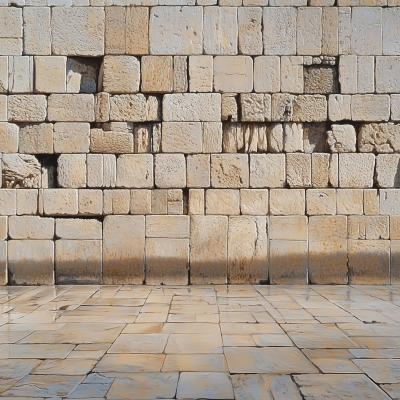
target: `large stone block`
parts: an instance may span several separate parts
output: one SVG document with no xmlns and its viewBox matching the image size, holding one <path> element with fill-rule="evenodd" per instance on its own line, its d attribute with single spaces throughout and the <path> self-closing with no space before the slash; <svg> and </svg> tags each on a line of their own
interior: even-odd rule
<svg viewBox="0 0 400 400">
<path fill-rule="evenodd" d="M 248 156 L 244 154 L 224 154 L 220 155 L 214 154 L 211 157 L 211 186 L 214 188 L 244 188 L 249 186 L 249 179 Z"/>
<path fill-rule="evenodd" d="M 47 109 L 47 101 L 46 96 L 42 95 L 9 95 L 8 98 L 8 117 L 9 121 L 16 122 L 42 122 L 46 119 Z"/>
<path fill-rule="evenodd" d="M 400 93 L 400 57 L 388 56 L 382 56 L 380 57 L 376 57 L 376 72 L 375 76 L 376 82 L 376 93 Z"/>
<path fill-rule="evenodd" d="M 239 190 L 233 189 L 210 189 L 206 191 L 206 198 L 205 202 L 207 215 L 240 215 L 240 197 Z"/>
<path fill-rule="evenodd" d="M 95 122 L 94 108 L 94 96 L 91 94 L 51 94 L 48 99 L 48 121 L 67 122 Z"/>
<path fill-rule="evenodd" d="M 54 242 L 50 240 L 12 240 L 8 242 L 8 283 L 14 285 L 54 285 Z"/>
<path fill-rule="evenodd" d="M 259 216 L 268 215 L 269 207 L 269 197 L 267 189 L 240 189 L 240 209 L 242 215 L 254 215 Z"/>
<path fill-rule="evenodd" d="M 156 154 L 154 158 L 154 173 L 155 185 L 159 188 L 182 188 L 186 187 L 186 162 L 185 158 L 183 154 Z"/>
<path fill-rule="evenodd" d="M 161 139 L 162 147 L 162 151 L 166 153 L 184 153 L 188 154 L 195 153 L 201 153 L 203 146 L 203 133 L 202 124 L 199 122 L 162 122 L 162 134 Z"/>
<path fill-rule="evenodd" d="M 398 95 L 394 94 L 396 95 L 391 95 L 391 120 L 396 121 L 400 121 L 400 95 Z M 0 85 L 1 87 L 1 82 Z"/>
<path fill-rule="evenodd" d="M 295 97 L 293 104 L 293 121 L 306 122 L 319 122 L 327 120 L 327 104 L 326 97 L 321 95 L 300 95 Z"/>
<path fill-rule="evenodd" d="M 72 123 L 55 123 L 53 136 L 54 140 L 54 153 L 89 153 L 90 141 L 90 123 Z"/>
<path fill-rule="evenodd" d="M 62 56 L 35 56 L 35 92 L 44 93 L 66 93 L 66 64 L 67 58 Z"/>
<path fill-rule="evenodd" d="M 53 153 L 53 124 L 42 123 L 44 124 L 32 125 L 26 125 L 21 127 L 19 137 L 19 153 L 42 154 L 49 154 Z"/>
<path fill-rule="evenodd" d="M 190 237 L 190 217 L 183 215 L 150 215 L 146 217 L 146 238 L 161 238 L 182 239 L 186 239 Z"/>
<path fill-rule="evenodd" d="M 339 17 L 338 8 L 334 7 L 324 7 L 322 10 L 322 46 L 321 53 L 328 56 L 338 56 L 338 43 L 339 39 L 338 35 L 339 21 Z M 333 1 L 332 3 L 328 5 L 334 5 Z"/>
<path fill-rule="evenodd" d="M 307 154 L 287 153 L 286 156 L 286 167 L 287 181 L 288 185 L 292 188 L 301 187 L 311 187 L 311 154 Z"/>
<path fill-rule="evenodd" d="M 398 171 L 399 171 L 400 155 L 398 154 L 379 154 L 376 159 L 376 164 L 375 179 L 377 186 L 382 188 L 395 187 L 400 187 L 400 177 Z"/>
<path fill-rule="evenodd" d="M 332 94 L 329 97 L 328 104 L 329 120 L 334 121 L 351 120 L 351 96 L 348 95 Z"/>
<path fill-rule="evenodd" d="M 338 87 L 337 72 L 335 67 L 323 66 L 310 66 L 304 70 L 304 92 L 311 94 L 329 94 L 338 92 Z"/>
<path fill-rule="evenodd" d="M 125 154 L 119 156 L 117 159 L 117 178 L 116 185 L 117 187 L 132 188 L 153 188 L 153 154 Z"/>
<path fill-rule="evenodd" d="M 132 7 L 127 7 L 126 12 L 126 54 L 144 55 L 149 53 L 149 7 L 141 7 L 136 6 Z"/>
<path fill-rule="evenodd" d="M 356 152 L 356 133 L 355 128 L 351 125 L 337 125 L 333 124 L 331 130 L 327 132 L 327 142 L 330 147 L 331 153 L 347 153 Z"/>
<path fill-rule="evenodd" d="M 58 157 L 57 163 L 57 180 L 59 187 L 74 188 L 79 188 L 86 187 L 86 154 L 63 154 Z"/>
<path fill-rule="evenodd" d="M 55 243 L 55 282 L 58 284 L 102 284 L 102 240 L 57 240 Z"/>
<path fill-rule="evenodd" d="M 357 93 L 375 93 L 375 82 L 376 78 L 375 73 L 375 57 L 371 56 L 359 56 L 357 59 Z"/>
<path fill-rule="evenodd" d="M 188 156 L 186 160 L 187 164 L 187 186 L 193 188 L 206 188 L 210 186 L 210 155 L 206 154 L 197 154 Z"/>
<path fill-rule="evenodd" d="M 269 236 L 270 240 L 283 241 L 308 241 L 308 220 L 307 216 L 270 216 L 270 223 Z"/>
<path fill-rule="evenodd" d="M 260 55 L 263 53 L 262 32 L 262 8 L 258 7 L 238 7 L 238 21 L 239 43 L 239 54 Z"/>
<path fill-rule="evenodd" d="M 144 279 L 145 255 L 145 216 L 106 216 L 103 223 L 103 284 L 142 284 Z"/>
<path fill-rule="evenodd" d="M 9 227 L 8 231 L 11 239 L 27 239 L 36 240 L 53 239 L 54 235 L 54 218 L 42 218 L 38 216 L 9 216 Z"/>
<path fill-rule="evenodd" d="M 90 216 L 101 216 L 103 213 L 103 194 L 102 190 L 96 190 L 78 189 L 78 205 L 79 215 Z"/>
<path fill-rule="evenodd" d="M 56 215 L 65 216 L 76 215 L 78 212 L 78 189 L 47 189 L 43 191 L 43 209 L 45 215 Z"/>
<path fill-rule="evenodd" d="M 382 10 L 383 14 L 383 54 L 388 55 L 400 55 L 400 39 L 399 41 L 400 34 L 400 8 L 385 8 Z"/>
<path fill-rule="evenodd" d="M 337 213 L 339 214 L 350 215 L 354 214 L 359 215 L 363 214 L 363 189 L 337 189 Z"/>
<path fill-rule="evenodd" d="M 141 66 L 142 70 L 141 75 L 141 92 L 148 92 L 165 93 L 172 92 L 173 86 L 173 60 L 172 56 L 145 56 L 141 58 Z"/>
<path fill-rule="evenodd" d="M 118 154 L 123 153 L 133 153 L 134 149 L 133 138 L 133 133 L 117 132 L 106 132 L 100 129 L 91 129 L 90 134 L 90 151 L 94 153 L 114 153 Z"/>
<path fill-rule="evenodd" d="M 271 120 L 271 96 L 268 94 L 261 94 L 250 93 L 246 94 L 240 94 L 241 110 L 241 121 L 253 121 L 262 122 Z"/>
<path fill-rule="evenodd" d="M 16 190 L 14 189 L 0 189 L 0 215 L 4 216 L 11 215 L 15 215 L 16 213 Z"/>
<path fill-rule="evenodd" d="M 332 215 L 336 214 L 336 193 L 335 189 L 310 189 L 306 191 L 306 195 L 307 215 Z"/>
<path fill-rule="evenodd" d="M 22 38 L 22 8 L 10 7 L 8 8 L 2 8 L 0 11 L 0 38 Z"/>
<path fill-rule="evenodd" d="M 202 54 L 203 40 L 203 7 L 152 7 L 150 14 L 149 34 L 150 50 L 150 54 L 179 55 L 198 54 Z"/>
<path fill-rule="evenodd" d="M 36 215 L 38 212 L 38 190 L 34 189 L 26 189 L 24 190 L 17 190 L 17 215 Z"/>
<path fill-rule="evenodd" d="M 251 92 L 253 88 L 253 61 L 251 57 L 247 56 L 218 56 L 214 58 L 214 90 L 218 92 L 223 92 L 230 93 L 234 92 L 238 93 L 245 92 Z"/>
<path fill-rule="evenodd" d="M 236 217 L 229 217 L 228 236 L 228 281 L 230 284 L 241 283 L 255 283 L 259 284 L 267 282 L 268 277 L 268 238 L 267 234 L 268 228 L 268 224 L 267 217 L 238 216 Z"/>
<path fill-rule="evenodd" d="M 339 186 L 345 188 L 364 188 L 373 187 L 373 180 L 375 161 L 375 156 L 372 154 L 343 153 L 339 155 Z"/>
<path fill-rule="evenodd" d="M 190 256 L 190 282 L 193 284 L 227 284 L 227 260 L 228 228 L 228 217 L 224 216 L 213 216 L 191 215 Z"/>
<path fill-rule="evenodd" d="M 305 215 L 305 189 L 270 189 L 270 215 Z"/>
<path fill-rule="evenodd" d="M 317 55 L 321 54 L 322 42 L 322 8 L 318 7 L 299 7 L 297 14 L 297 54 L 302 55 Z"/>
<path fill-rule="evenodd" d="M 348 216 L 348 238 L 357 240 L 362 239 L 370 240 L 389 239 L 389 216 L 363 216 Z"/>
<path fill-rule="evenodd" d="M 0 122 L 0 153 L 18 153 L 19 131 L 19 126 L 5 122 Z"/>
<path fill-rule="evenodd" d="M 400 152 L 400 125 L 389 123 L 382 123 L 380 124 L 361 124 L 358 140 L 358 147 L 361 153 L 362 152 L 387 153 Z"/>
<path fill-rule="evenodd" d="M 100 56 L 104 55 L 105 13 L 103 7 L 75 7 L 71 8 L 65 7 L 55 7 L 52 11 L 51 27 L 52 39 L 52 53 L 56 55 L 79 56 Z"/>
<path fill-rule="evenodd" d="M 390 117 L 390 95 L 376 95 L 370 94 L 368 95 L 353 95 L 351 101 L 351 105 L 352 121 L 388 121 Z"/>
<path fill-rule="evenodd" d="M 62 219 L 60 218 L 55 220 L 55 230 L 57 238 L 61 239 L 72 240 L 102 240 L 102 223 L 95 219 Z"/>
<path fill-rule="evenodd" d="M 280 57 L 276 56 L 263 56 L 254 58 L 254 88 L 255 92 L 263 92 L 274 93 L 280 91 L 281 83 L 281 64 L 280 66 L 281 61 Z"/>
</svg>

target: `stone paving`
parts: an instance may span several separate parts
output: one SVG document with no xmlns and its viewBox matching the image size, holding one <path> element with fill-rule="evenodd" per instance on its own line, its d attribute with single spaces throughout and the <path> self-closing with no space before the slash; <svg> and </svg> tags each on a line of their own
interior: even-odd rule
<svg viewBox="0 0 400 400">
<path fill-rule="evenodd" d="M 0 399 L 42 399 L 46 398 L 89 399 L 165 399 L 309 400 L 400 399 L 400 285 L 384 286 L 293 286 L 225 285 L 174 287 L 126 286 L 72 286 L 0 287 Z"/>
</svg>

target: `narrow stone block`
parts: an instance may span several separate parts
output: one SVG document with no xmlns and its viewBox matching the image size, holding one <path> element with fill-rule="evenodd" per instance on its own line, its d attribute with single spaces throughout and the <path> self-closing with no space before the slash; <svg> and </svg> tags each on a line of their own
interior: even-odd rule
<svg viewBox="0 0 400 400">
<path fill-rule="evenodd" d="M 189 155 L 186 160 L 187 162 L 187 186 L 191 188 L 206 188 L 210 186 L 210 155 L 204 154 L 198 154 L 194 155 Z"/>
<path fill-rule="evenodd" d="M 400 240 L 391 240 L 390 243 L 390 280 L 391 284 L 398 284 L 400 281 Z"/>
<path fill-rule="evenodd" d="M 238 45 L 240 54 L 253 55 L 261 55 L 263 51 L 262 34 L 262 7 L 238 7 L 238 25 L 239 41 Z"/>
<path fill-rule="evenodd" d="M 149 7 L 141 7 L 135 6 L 133 7 L 127 7 L 126 12 L 126 54 L 141 55 L 145 55 L 149 54 Z"/>
<path fill-rule="evenodd" d="M 263 56 L 254 58 L 254 88 L 255 92 L 260 92 L 275 93 L 280 91 L 281 83 L 281 61 L 280 57 L 276 56 Z"/>
<path fill-rule="evenodd" d="M 378 190 L 376 189 L 365 189 L 363 190 L 364 202 L 364 214 L 367 215 L 378 215 L 380 214 L 379 209 L 379 197 Z"/>
<path fill-rule="evenodd" d="M 400 55 L 400 39 L 399 41 L 400 33 L 400 8 L 385 8 L 382 10 L 383 14 L 383 21 L 382 26 L 383 32 L 383 54 L 388 55 Z M 392 4 L 393 7 L 397 4 Z M 396 5 L 399 6 L 399 4 Z"/>
<path fill-rule="evenodd" d="M 4 286 L 7 285 L 8 281 L 8 266 L 7 245 L 7 241 L 3 240 L 1 241 L 0 242 L 0 285 Z"/>
<path fill-rule="evenodd" d="M 95 94 L 95 121 L 98 122 L 105 122 L 109 121 L 110 115 L 110 95 L 107 93 L 101 92 Z"/>
<path fill-rule="evenodd" d="M 187 56 L 175 56 L 174 59 L 173 73 L 174 75 L 174 83 L 173 85 L 175 93 L 180 93 L 188 91 L 188 73 Z"/>
<path fill-rule="evenodd" d="M 0 216 L 0 240 L 3 241 L 7 239 L 8 235 L 8 217 L 6 216 Z"/>
<path fill-rule="evenodd" d="M 222 141 L 223 131 L 221 122 L 203 122 L 203 153 L 222 153 Z"/>
<path fill-rule="evenodd" d="M 115 7 L 105 7 L 105 54 L 125 54 L 126 50 L 125 42 L 126 34 L 126 23 L 125 25 L 126 17 L 126 8 L 113 6 Z"/>
<path fill-rule="evenodd" d="M 190 92 L 212 92 L 213 88 L 213 56 L 189 56 L 189 88 Z"/>
<path fill-rule="evenodd" d="M 162 189 L 156 189 L 151 191 L 151 214 L 161 214 L 163 215 L 168 213 L 168 190 Z"/>
<path fill-rule="evenodd" d="M 286 156 L 286 177 L 288 185 L 292 188 L 299 187 L 311 187 L 311 154 L 305 154 L 287 153 Z"/>
<path fill-rule="evenodd" d="M 302 55 L 317 55 L 321 54 L 322 42 L 322 8 L 318 7 L 299 7 L 297 14 L 297 54 Z"/>
<path fill-rule="evenodd" d="M 33 71 L 33 57 L 25 56 L 16 56 L 12 57 L 9 57 L 8 63 L 9 77 L 9 93 L 29 93 L 33 91 L 33 80 L 34 76 Z"/>
<path fill-rule="evenodd" d="M 51 8 L 47 7 L 23 7 L 23 16 L 24 22 L 23 26 L 24 34 L 24 50 L 25 54 L 34 55 L 51 55 L 51 29 L 50 25 L 51 17 Z"/>
<path fill-rule="evenodd" d="M 190 189 L 189 191 L 188 208 L 188 214 L 191 215 L 204 215 L 205 211 L 204 196 L 204 189 Z"/>
</svg>

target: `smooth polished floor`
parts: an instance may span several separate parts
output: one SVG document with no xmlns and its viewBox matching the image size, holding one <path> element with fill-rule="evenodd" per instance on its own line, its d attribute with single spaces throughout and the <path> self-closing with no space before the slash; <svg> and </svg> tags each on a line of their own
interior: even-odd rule
<svg viewBox="0 0 400 400">
<path fill-rule="evenodd" d="M 400 399 L 400 286 L 260 286 L 242 285 L 234 286 L 217 285 L 180 287 L 118 286 L 0 287 L 0 399 L 66 398 L 71 399 L 225 399 L 255 400 L 380 399 Z"/>
</svg>

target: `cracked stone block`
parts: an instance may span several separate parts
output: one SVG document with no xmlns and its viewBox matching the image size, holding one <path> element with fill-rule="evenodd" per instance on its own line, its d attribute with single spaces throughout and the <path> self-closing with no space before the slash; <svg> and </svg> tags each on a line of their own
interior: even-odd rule
<svg viewBox="0 0 400 400">
<path fill-rule="evenodd" d="M 54 218 L 42 218 L 38 216 L 10 216 L 9 219 L 9 235 L 10 239 L 20 239 L 43 240 L 48 239 L 52 240 L 54 236 Z"/>
<path fill-rule="evenodd" d="M 236 93 L 251 92 L 253 88 L 253 61 L 251 57 L 247 56 L 216 56 L 214 59 L 214 89 L 216 92 L 227 93 Z"/>
<path fill-rule="evenodd" d="M 329 120 L 334 121 L 351 120 L 351 95 L 330 94 L 329 97 L 328 104 L 329 116 Z"/>
<path fill-rule="evenodd" d="M 388 153 L 399 152 L 400 150 L 400 125 L 389 123 L 383 123 L 379 124 L 375 123 L 373 124 L 365 124 L 361 125 L 358 140 L 358 147 L 360 152 Z"/>
<path fill-rule="evenodd" d="M 347 153 L 356 152 L 356 133 L 355 129 L 353 125 L 333 125 L 331 130 L 327 132 L 327 142 L 329 146 L 332 153 Z"/>
<path fill-rule="evenodd" d="M 328 151 L 328 147 L 326 142 L 327 140 L 326 135 L 327 137 L 327 125 L 324 121 L 320 123 L 307 123 L 303 124 L 303 147 L 305 153 L 322 153 Z"/>
<path fill-rule="evenodd" d="M 222 155 L 213 154 L 211 157 L 211 186 L 214 188 L 241 188 L 249 186 L 249 179 L 248 156 L 244 154 L 220 154 Z"/>
<path fill-rule="evenodd" d="M 173 86 L 173 60 L 172 56 L 145 56 L 141 58 L 141 92 L 148 92 L 165 93 L 172 92 Z M 138 82 L 139 80 L 139 73 L 138 75 Z"/>
<path fill-rule="evenodd" d="M 307 215 L 336 215 L 336 194 L 335 189 L 310 189 L 306 191 L 306 195 Z"/>
<path fill-rule="evenodd" d="M 304 141 L 303 124 L 291 123 L 284 123 L 283 126 L 283 145 L 285 152 L 304 152 Z"/>
<path fill-rule="evenodd" d="M 338 154 L 314 153 L 311 156 L 311 169 L 312 173 L 311 176 L 312 186 L 316 188 L 337 187 L 338 185 Z"/>
<path fill-rule="evenodd" d="M 202 124 L 199 122 L 163 122 L 162 127 L 162 132 L 161 141 L 162 151 L 166 153 L 183 153 L 187 154 L 196 153 L 201 153 L 203 146 L 203 133 Z"/>
<path fill-rule="evenodd" d="M 287 153 L 286 156 L 286 177 L 289 187 L 294 188 L 311 187 L 311 154 L 305 154 Z"/>
<path fill-rule="evenodd" d="M 389 216 L 348 216 L 348 235 L 349 239 L 364 239 L 368 240 L 389 239 Z"/>
<path fill-rule="evenodd" d="M 272 95 L 272 121 L 293 121 L 293 104 L 295 97 L 294 95 L 283 93 L 277 93 Z"/>
<path fill-rule="evenodd" d="M 343 153 L 339 155 L 339 186 L 345 188 L 366 188 L 373 187 L 373 178 L 375 162 L 375 155 L 366 153 Z"/>
<path fill-rule="evenodd" d="M 376 163 L 375 178 L 377 186 L 381 188 L 400 187 L 400 179 L 399 170 L 400 158 L 400 154 L 379 154 L 376 158 Z"/>
<path fill-rule="evenodd" d="M 47 101 L 46 96 L 42 95 L 9 95 L 8 98 L 8 115 L 9 121 L 16 122 L 42 122 L 46 119 L 47 109 Z"/>
<path fill-rule="evenodd" d="M 185 158 L 183 154 L 156 154 L 154 157 L 154 175 L 155 183 L 156 187 L 161 188 L 182 188 L 186 187 L 186 162 Z"/>
<path fill-rule="evenodd" d="M 329 94 L 338 92 L 338 81 L 336 68 L 332 67 L 316 67 L 312 66 L 304 69 L 304 92 L 310 94 Z"/>
<path fill-rule="evenodd" d="M 41 187 L 41 165 L 35 156 L 22 154 L 3 154 L 1 159 L 2 173 L 2 187 L 7 188 L 37 188 Z"/>
<path fill-rule="evenodd" d="M 59 187 L 72 188 L 81 188 L 86 187 L 86 154 L 63 154 L 58 157 L 57 163 L 57 180 Z"/>
<path fill-rule="evenodd" d="M 124 154 L 117 157 L 116 186 L 126 188 L 153 188 L 153 154 Z"/>
<path fill-rule="evenodd" d="M 151 136 L 152 126 L 149 124 L 140 124 L 135 126 L 134 131 L 134 147 L 135 153 L 147 153 L 151 152 Z"/>
<path fill-rule="evenodd" d="M 250 157 L 250 187 L 255 188 L 265 188 L 284 187 L 286 182 L 286 173 L 285 154 L 252 154 Z"/>
<path fill-rule="evenodd" d="M 95 121 L 98 122 L 106 122 L 109 120 L 110 114 L 110 95 L 107 93 L 98 93 L 96 94 L 95 95 Z"/>
<path fill-rule="evenodd" d="M 266 216 L 236 216 L 234 217 L 229 217 L 228 228 L 228 280 L 230 284 L 241 283 L 262 283 L 267 281 L 268 277 L 268 221 Z"/>
<path fill-rule="evenodd" d="M 270 215 L 305 215 L 305 189 L 270 189 Z"/>
<path fill-rule="evenodd" d="M 337 214 L 352 215 L 356 214 L 361 215 L 363 214 L 363 191 L 360 189 L 337 189 Z"/>
<path fill-rule="evenodd" d="M 207 215 L 240 215 L 240 195 L 239 190 L 233 189 L 208 189 L 206 192 L 206 197 L 205 202 Z"/>
</svg>

